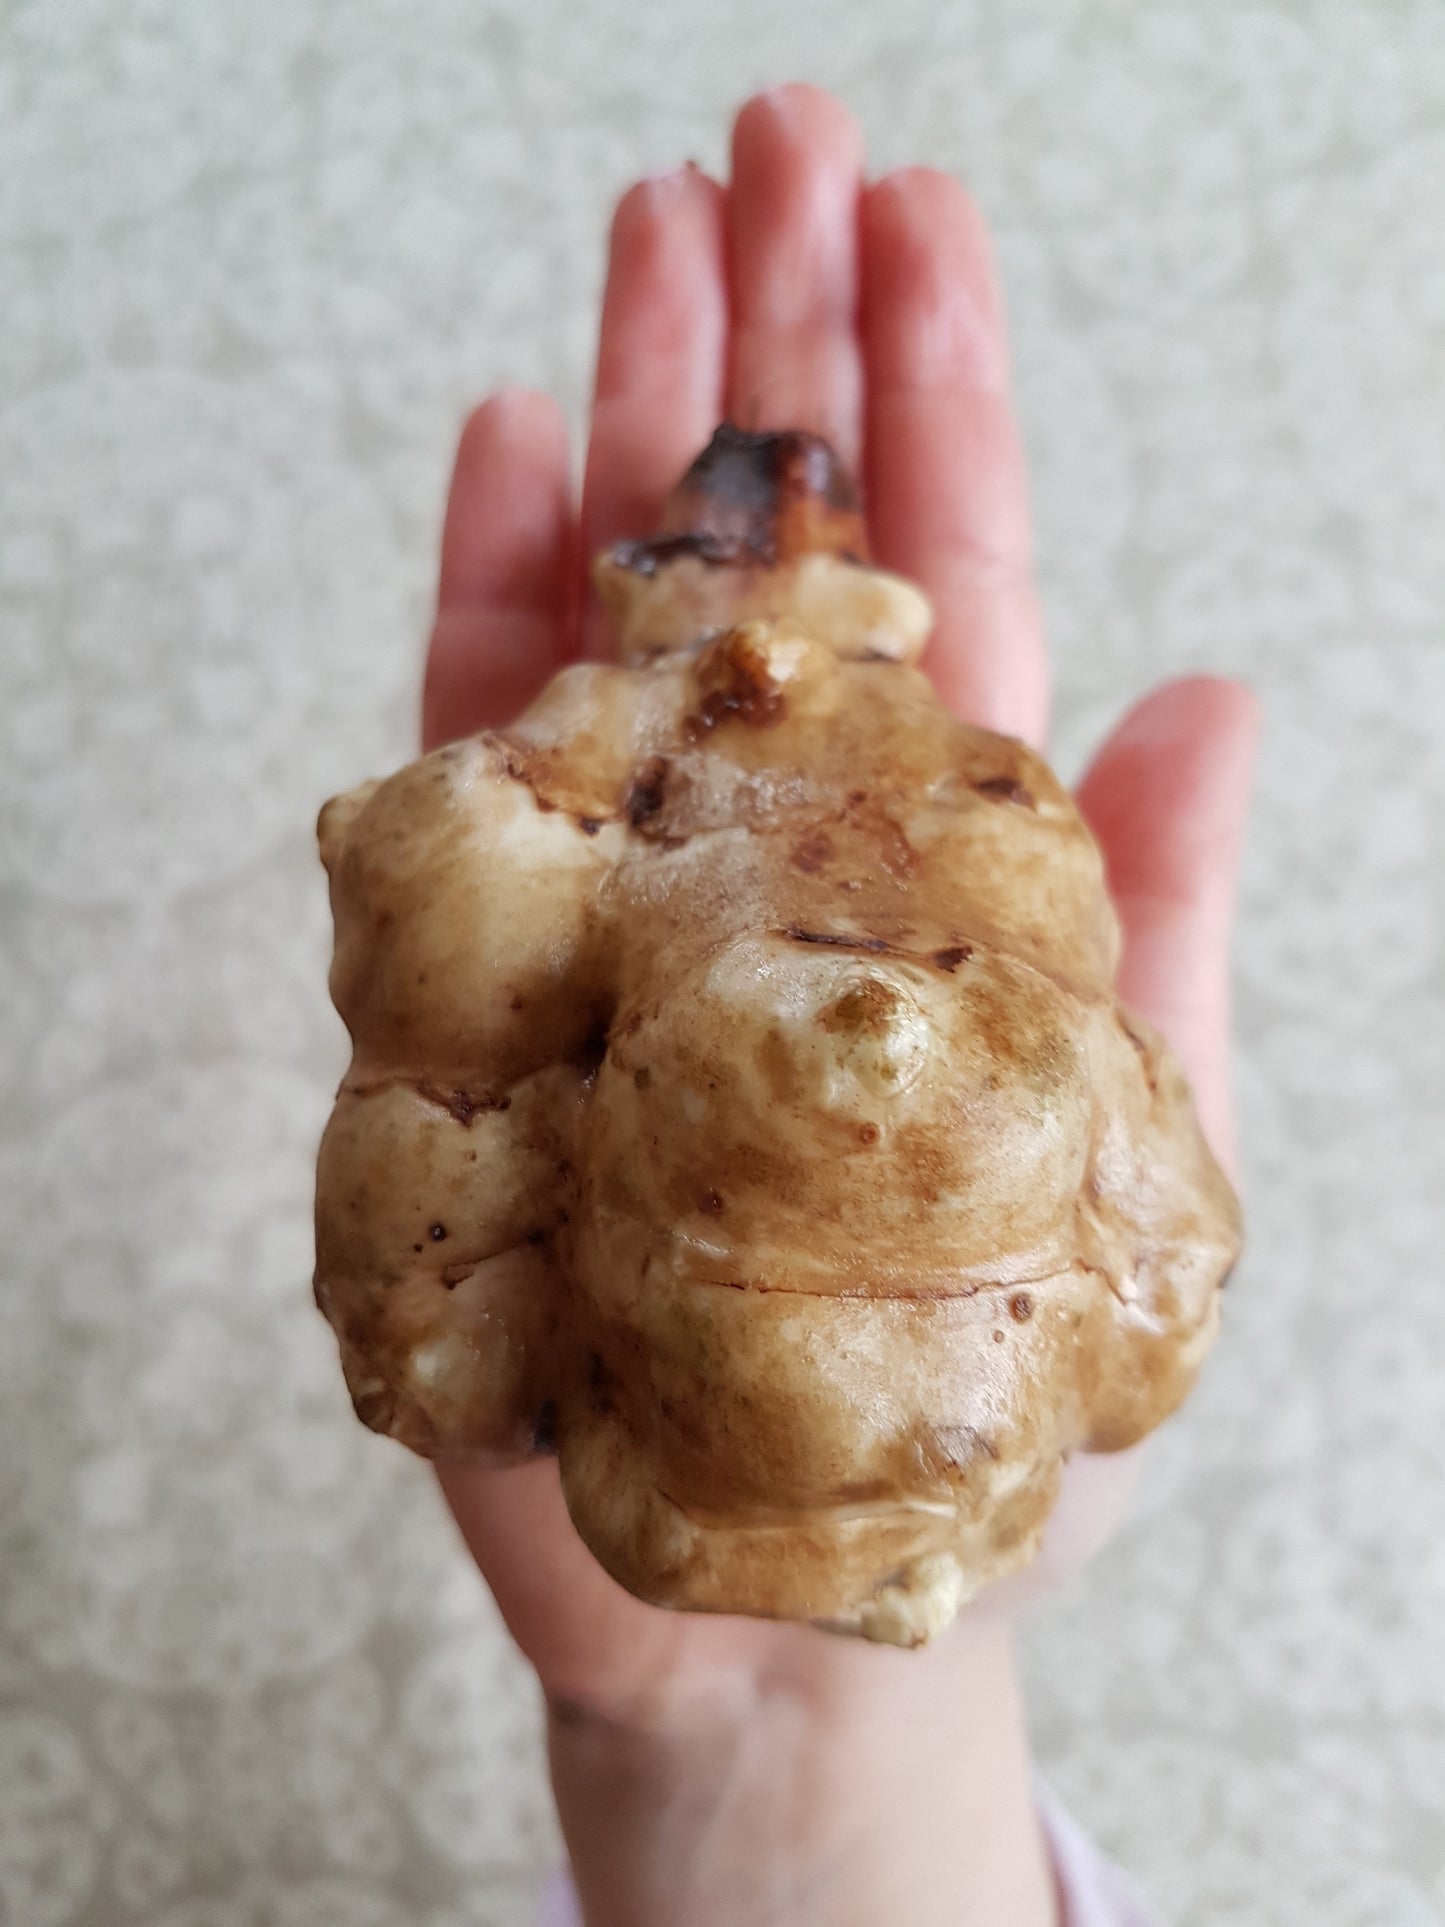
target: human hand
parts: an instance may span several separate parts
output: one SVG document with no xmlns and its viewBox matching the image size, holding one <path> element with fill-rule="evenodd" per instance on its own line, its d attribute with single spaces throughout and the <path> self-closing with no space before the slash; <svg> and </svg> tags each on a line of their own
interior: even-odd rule
<svg viewBox="0 0 1445 1927">
<path fill-rule="evenodd" d="M 821 432 L 862 479 L 875 557 L 928 592 L 938 621 L 925 663 L 945 701 L 964 718 L 1041 743 L 1047 720 L 1047 668 L 1029 565 L 1029 521 L 1021 447 L 1007 392 L 1003 317 L 982 223 L 963 190 L 945 175 L 909 168 L 865 187 L 858 129 L 839 104 L 808 88 L 785 88 L 748 103 L 737 120 L 728 190 L 691 167 L 632 188 L 615 217 L 583 502 L 572 506 L 565 422 L 549 399 L 510 391 L 483 404 L 464 428 L 448 510 L 424 707 L 427 746 L 510 719 L 566 659 L 607 646 L 586 590 L 585 564 L 600 546 L 651 528 L 664 495 L 720 419 Z M 1047 1920 L 1051 1902 L 1032 1814 L 1008 1626 L 1019 1600 L 1083 1562 L 1121 1513 L 1137 1455 L 1074 1459 L 1038 1561 L 979 1600 L 933 1648 L 907 1655 L 791 1625 L 666 1613 L 631 1598 L 600 1569 L 570 1527 L 552 1459 L 506 1471 L 446 1466 L 441 1481 L 469 1545 L 548 1697 L 557 1798 L 589 1918 L 601 1922 L 822 1921 Z M 1229 917 L 1256 730 L 1253 699 L 1238 685 L 1197 678 L 1163 687 L 1132 711 L 1099 754 L 1078 798 L 1103 848 L 1125 938 L 1119 993 L 1165 1034 L 1190 1075 L 1203 1125 L 1221 1161 L 1233 1162 L 1227 1067 Z"/>
</svg>

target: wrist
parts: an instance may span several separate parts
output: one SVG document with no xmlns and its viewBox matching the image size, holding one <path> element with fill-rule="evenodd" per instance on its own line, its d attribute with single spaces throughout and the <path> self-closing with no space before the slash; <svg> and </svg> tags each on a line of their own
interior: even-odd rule
<svg viewBox="0 0 1445 1927">
<path fill-rule="evenodd" d="M 1033 1801 L 1026 1736 L 1009 1626 L 1002 1618 L 971 1614 L 932 1648 L 906 1654 L 796 1628 L 778 1629 L 775 1658 L 669 1687 L 620 1711 L 553 1700 L 549 1707 L 549 1751 L 559 1813 L 588 1927 L 826 1927 L 873 1927 L 884 1919 L 908 1920 L 912 1927 L 1052 1927 L 1054 1891 Z"/>
</svg>

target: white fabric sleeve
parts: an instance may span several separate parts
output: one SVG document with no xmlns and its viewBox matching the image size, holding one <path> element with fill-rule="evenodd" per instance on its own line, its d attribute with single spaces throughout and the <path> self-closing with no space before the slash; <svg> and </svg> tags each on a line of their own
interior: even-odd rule
<svg viewBox="0 0 1445 1927">
<path fill-rule="evenodd" d="M 1035 1776 L 1035 1798 L 1059 1887 L 1063 1908 L 1060 1927 L 1156 1927 L 1156 1917 L 1133 1881 L 1101 1852 L 1044 1781 Z"/>
</svg>

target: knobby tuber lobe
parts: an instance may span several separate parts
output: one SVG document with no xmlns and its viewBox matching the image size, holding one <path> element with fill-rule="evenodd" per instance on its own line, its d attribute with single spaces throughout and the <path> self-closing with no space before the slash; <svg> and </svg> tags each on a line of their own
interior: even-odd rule
<svg viewBox="0 0 1445 1927">
<path fill-rule="evenodd" d="M 555 1448 L 576 1529 L 608 1570 L 640 1597 L 669 1606 L 806 1619 L 904 1645 L 929 1638 L 981 1587 L 1031 1557 L 1070 1452 L 1127 1447 L 1177 1406 L 1216 1330 L 1220 1287 L 1240 1243 L 1237 1203 L 1201 1138 L 1182 1073 L 1159 1037 L 1113 998 L 1119 938 L 1096 847 L 1064 789 L 1028 747 L 949 717 L 916 667 L 932 617 L 916 588 L 871 567 L 852 489 L 825 444 L 803 434 L 749 435 L 725 426 L 673 494 L 660 535 L 604 553 L 595 574 L 623 659 L 564 668 L 516 725 L 450 745 L 326 805 L 319 826 L 337 930 L 331 990 L 355 1046 L 318 1161 L 316 1282 L 360 1417 L 426 1455 L 506 1462 Z"/>
</svg>

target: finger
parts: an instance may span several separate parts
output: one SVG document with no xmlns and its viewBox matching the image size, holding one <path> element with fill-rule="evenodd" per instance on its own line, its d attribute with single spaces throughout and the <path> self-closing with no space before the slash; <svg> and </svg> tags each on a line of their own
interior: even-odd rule
<svg viewBox="0 0 1445 1927">
<path fill-rule="evenodd" d="M 948 176 L 920 168 L 888 175 L 865 193 L 862 206 L 862 312 L 867 394 L 866 471 L 870 529 L 879 562 L 917 581 L 933 600 L 937 625 L 924 662 L 946 704 L 970 721 L 1041 743 L 1047 722 L 1047 667 L 1030 563 L 1030 519 L 1022 445 L 1008 393 L 1004 320 L 983 221 L 963 188 Z"/>
<path fill-rule="evenodd" d="M 1072 1454 L 1064 1465 L 1058 1497 L 1047 1520 L 1039 1550 L 1031 1562 L 989 1586 L 972 1609 L 981 1616 L 1011 1616 L 1029 1602 L 1054 1591 L 1082 1570 L 1112 1537 L 1129 1513 L 1150 1443 L 1147 1439 L 1120 1451 L 1101 1453 L 1082 1451 Z"/>
<path fill-rule="evenodd" d="M 621 537 L 646 536 L 655 526 L 663 498 L 707 441 L 722 415 L 728 318 L 724 239 L 724 195 L 719 185 L 692 165 L 636 185 L 622 199 L 614 216 L 582 506 L 583 570 L 598 550 Z M 596 610 L 589 610 L 585 631 L 586 653 L 596 654 L 604 640 Z"/>
<path fill-rule="evenodd" d="M 862 430 L 862 356 L 858 325 L 858 207 L 864 155 L 861 131 L 846 107 L 816 88 L 794 84 L 760 95 L 743 107 L 735 122 L 727 226 L 733 313 L 727 407 L 729 418 L 749 428 L 804 428 L 827 437 L 850 470 L 858 464 Z"/>
<path fill-rule="evenodd" d="M 554 1458 L 500 1471 L 464 1463 L 438 1463 L 440 1485 L 469 1549 L 493 1594 L 510 1633 L 554 1698 L 623 1703 L 664 1666 L 687 1624 L 682 1617 L 644 1604 L 622 1588 L 601 1567 L 576 1534 L 567 1513 Z"/>
<path fill-rule="evenodd" d="M 528 702 L 555 669 L 563 653 L 573 527 L 566 424 L 557 405 L 544 395 L 507 389 L 489 398 L 468 419 L 460 439 L 444 523 L 437 612 L 426 664 L 423 695 L 423 743 L 428 748 L 509 719 Z"/>
<path fill-rule="evenodd" d="M 1205 1133 L 1225 1169 L 1234 1169 L 1235 1151 L 1229 1077 L 1229 948 L 1241 848 L 1250 795 L 1259 722 L 1257 700 L 1243 684 L 1201 676 L 1166 685 L 1136 705 L 1104 745 L 1079 791 L 1079 804 L 1105 854 L 1109 886 L 1123 925 L 1124 947 L 1119 976 L 1119 995 L 1163 1033 L 1188 1073 Z"/>
</svg>

